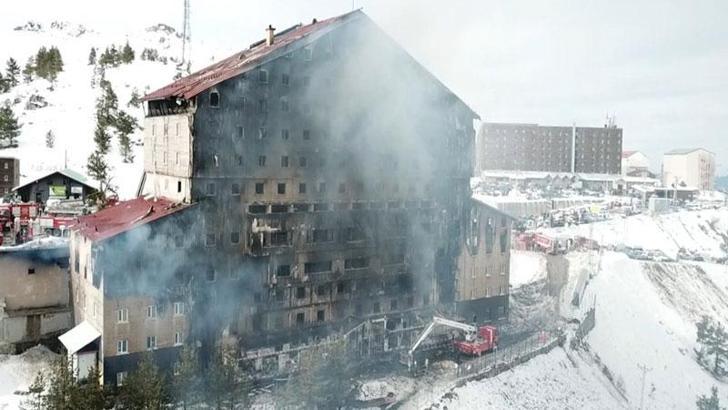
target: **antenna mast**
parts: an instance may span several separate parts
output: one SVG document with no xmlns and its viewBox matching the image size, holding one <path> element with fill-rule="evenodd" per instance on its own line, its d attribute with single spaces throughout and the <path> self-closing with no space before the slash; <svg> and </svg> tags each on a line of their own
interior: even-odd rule
<svg viewBox="0 0 728 410">
<path fill-rule="evenodd" d="M 190 0 L 184 0 L 184 17 L 182 39 L 182 56 L 181 61 L 182 69 L 186 74 L 190 74 L 191 62 L 191 35 L 190 12 Z"/>
</svg>

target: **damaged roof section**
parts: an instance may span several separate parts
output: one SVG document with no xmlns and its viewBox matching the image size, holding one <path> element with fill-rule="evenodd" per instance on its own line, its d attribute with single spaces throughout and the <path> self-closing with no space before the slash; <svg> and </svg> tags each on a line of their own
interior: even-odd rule
<svg viewBox="0 0 728 410">
<path fill-rule="evenodd" d="M 77 224 L 70 228 L 93 241 L 104 240 L 142 225 L 147 224 L 184 209 L 191 207 L 191 204 L 178 203 L 164 197 L 152 198 L 139 197 L 131 200 L 121 202 L 90 215 L 79 217 Z"/>
<path fill-rule="evenodd" d="M 265 40 L 253 43 L 250 48 L 235 54 L 221 61 L 174 82 L 145 96 L 142 100 L 156 100 L 170 98 L 179 98 L 190 99 L 207 89 L 229 79 L 244 73 L 254 68 L 282 52 L 291 51 L 288 46 L 314 34 L 324 34 L 345 21 L 346 21 L 364 14 L 357 10 L 352 12 L 320 21 L 315 21 L 308 25 L 299 24 L 283 31 L 275 36 L 273 44 L 267 45 Z M 305 41 L 299 44 L 304 45 Z"/>
</svg>

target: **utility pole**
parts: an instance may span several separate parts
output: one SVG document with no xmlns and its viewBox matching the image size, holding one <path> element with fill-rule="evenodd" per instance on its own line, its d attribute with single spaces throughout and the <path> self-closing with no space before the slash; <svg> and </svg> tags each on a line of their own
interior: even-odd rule
<svg viewBox="0 0 728 410">
<path fill-rule="evenodd" d="M 190 74 L 191 60 L 191 35 L 190 12 L 190 0 L 184 0 L 184 19 L 183 23 L 182 44 L 182 49 L 181 68 L 188 74 Z"/>
<path fill-rule="evenodd" d="M 646 373 L 653 370 L 645 365 L 637 364 L 638 368 L 642 371 L 642 382 L 641 391 L 640 404 L 639 408 L 643 410 L 644 396 L 644 391 L 645 385 Z"/>
</svg>

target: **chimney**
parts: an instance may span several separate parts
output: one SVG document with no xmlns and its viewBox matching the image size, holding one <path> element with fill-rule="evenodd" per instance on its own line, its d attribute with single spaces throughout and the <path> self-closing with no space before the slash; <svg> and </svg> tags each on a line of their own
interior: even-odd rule
<svg viewBox="0 0 728 410">
<path fill-rule="evenodd" d="M 266 45 L 269 46 L 273 44 L 274 42 L 275 32 L 275 28 L 273 28 L 271 24 L 266 29 L 267 36 L 266 37 Z"/>
</svg>

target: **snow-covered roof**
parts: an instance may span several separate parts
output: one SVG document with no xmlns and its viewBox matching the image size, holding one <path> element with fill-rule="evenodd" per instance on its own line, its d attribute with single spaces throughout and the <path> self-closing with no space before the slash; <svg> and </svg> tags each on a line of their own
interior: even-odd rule
<svg viewBox="0 0 728 410">
<path fill-rule="evenodd" d="M 101 336 L 101 333 L 92 325 L 88 321 L 84 321 L 79 324 L 59 337 L 59 339 L 70 355 L 77 352 L 81 349 Z"/>
<path fill-rule="evenodd" d="M 40 176 L 37 176 L 31 179 L 24 181 L 23 184 L 13 188 L 13 192 L 19 190 L 27 186 L 53 175 L 57 173 L 69 178 L 92 189 L 96 190 L 90 183 L 90 179 L 80 173 L 70 169 L 65 169 L 61 170 L 57 170 Z"/>
<path fill-rule="evenodd" d="M 713 153 L 703 148 L 683 148 L 679 149 L 674 149 L 665 153 L 665 155 L 682 155 L 692 153 L 692 152 L 701 150 L 704 151 L 711 153 Z"/>
</svg>

